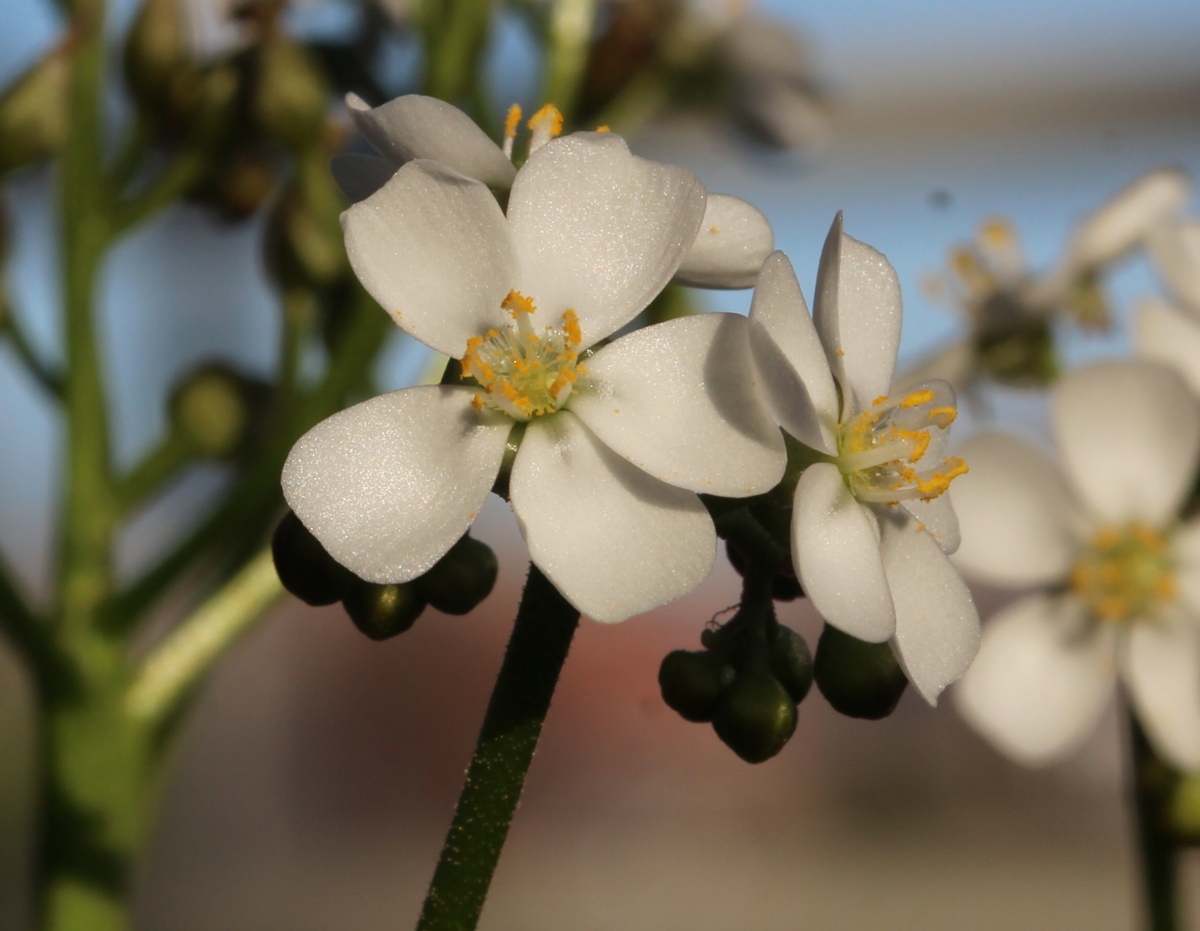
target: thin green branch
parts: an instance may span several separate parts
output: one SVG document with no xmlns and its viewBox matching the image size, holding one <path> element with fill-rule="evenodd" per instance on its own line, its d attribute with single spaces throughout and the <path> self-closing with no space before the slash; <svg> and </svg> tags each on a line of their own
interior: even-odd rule
<svg viewBox="0 0 1200 931">
<path fill-rule="evenodd" d="M 63 396 L 63 381 L 61 375 L 41 357 L 28 338 L 10 302 L 4 312 L 3 331 L 8 337 L 14 351 L 28 373 L 48 394 L 57 399 L 61 400 Z"/>
<path fill-rule="evenodd" d="M 248 630 L 285 593 L 275 570 L 271 553 L 268 548 L 260 553 L 204 604 L 146 658 L 126 695 L 125 704 L 126 713 L 142 724 L 153 727 L 169 717 L 178 705 L 230 646 Z"/>
<path fill-rule="evenodd" d="M 423 32 L 427 62 L 425 94 L 453 102 L 461 102 L 468 99 L 478 79 L 478 73 L 490 23 L 491 0 L 441 0 L 422 4 Z"/>
<path fill-rule="evenodd" d="M 586 66 L 595 17 L 595 0 L 555 0 L 550 18 L 550 43 L 543 100 L 556 105 L 568 123 L 572 120 Z"/>
<path fill-rule="evenodd" d="M 116 504 L 121 514 L 131 513 L 165 487 L 194 458 L 195 449 L 180 432 L 172 430 L 145 458 L 116 484 Z"/>
<path fill-rule="evenodd" d="M 109 189 L 114 202 L 118 199 L 135 175 L 148 149 L 151 137 L 150 123 L 140 111 L 135 114 L 134 121 L 109 172 Z"/>
<path fill-rule="evenodd" d="M 68 667 L 52 641 L 49 628 L 44 619 L 37 615 L 17 587 L 10 569 L 0 556 L 0 636 L 5 637 L 19 657 L 25 662 L 40 695 L 44 697 L 65 686 L 68 680 Z"/>
<path fill-rule="evenodd" d="M 1128 714 L 1128 735 L 1134 808 L 1143 891 L 1144 925 L 1146 931 L 1177 931 L 1181 928 L 1178 851 L 1176 842 L 1167 825 L 1167 807 L 1174 776 L 1165 763 L 1159 759 L 1134 714 Z"/>
<path fill-rule="evenodd" d="M 173 156 L 170 162 L 143 192 L 127 200 L 118 202 L 114 208 L 113 231 L 118 234 L 144 222 L 188 191 L 201 177 L 206 167 L 207 151 L 201 148 L 187 148 Z"/>
</svg>

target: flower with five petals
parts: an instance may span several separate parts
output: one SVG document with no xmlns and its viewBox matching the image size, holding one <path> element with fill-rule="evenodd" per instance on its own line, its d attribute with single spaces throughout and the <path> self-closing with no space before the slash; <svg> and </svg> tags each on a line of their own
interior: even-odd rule
<svg viewBox="0 0 1200 931">
<path fill-rule="evenodd" d="M 1030 446 L 1003 434 L 983 434 L 964 444 L 973 469 L 951 492 L 962 524 L 962 545 L 954 559 L 968 575 L 996 585 L 1042 588 L 999 612 L 986 627 L 978 658 L 956 689 L 957 704 L 966 719 L 1005 753 L 1030 766 L 1052 762 L 1073 751 L 1091 732 L 1118 678 L 1123 682 L 1135 711 L 1157 752 L 1186 771 L 1200 769 L 1200 521 L 1179 519 L 1200 462 L 1200 410 L 1179 376 L 1163 366 L 1142 361 L 1094 364 L 1066 375 L 1052 395 L 1052 421 L 1062 466 L 1061 472 Z"/>
<path fill-rule="evenodd" d="M 715 529 L 696 491 L 738 497 L 764 492 L 777 483 L 784 469 L 783 441 L 754 384 L 746 318 L 724 314 L 698 315 L 648 327 L 603 344 L 647 305 L 677 271 L 705 216 L 705 189 L 688 170 L 635 158 L 614 134 L 581 133 L 557 139 L 535 151 L 514 178 L 505 214 L 486 185 L 434 160 L 412 159 L 342 217 L 348 256 L 362 284 L 407 333 L 462 363 L 476 384 L 410 388 L 375 398 L 326 419 L 298 441 L 285 466 L 282 483 L 288 503 L 334 558 L 369 582 L 403 582 L 426 572 L 470 526 L 496 481 L 507 448 L 523 429 L 508 483 L 510 500 L 534 562 L 574 606 L 598 621 L 617 621 L 675 599 L 701 583 L 715 560 Z"/>
<path fill-rule="evenodd" d="M 969 666 L 979 643 L 978 617 L 970 594 L 946 556 L 959 544 L 954 509 L 943 492 L 966 467 L 960 459 L 943 456 L 947 429 L 956 412 L 953 389 L 938 380 L 892 396 L 891 385 L 901 327 L 901 296 L 895 271 L 881 253 L 843 233 L 840 213 L 827 238 L 818 273 L 814 314 L 810 316 L 792 267 L 783 253 L 775 252 L 764 265 L 751 309 L 751 345 L 770 402 L 783 429 L 814 451 L 815 462 L 803 470 L 795 489 L 791 547 L 797 575 L 818 613 L 830 624 L 864 641 L 889 642 L 910 680 L 930 703 Z"/>
</svg>

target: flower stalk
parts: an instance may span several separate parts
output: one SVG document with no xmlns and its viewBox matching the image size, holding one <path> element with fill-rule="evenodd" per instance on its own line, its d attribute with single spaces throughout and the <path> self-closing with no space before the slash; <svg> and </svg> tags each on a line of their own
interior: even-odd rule
<svg viewBox="0 0 1200 931">
<path fill-rule="evenodd" d="M 1167 765 L 1158 757 L 1134 714 L 1128 714 L 1128 737 L 1136 831 L 1142 883 L 1143 905 L 1146 931 L 1177 931 L 1181 928 L 1179 902 L 1179 868 L 1176 841 L 1168 829 L 1166 812 L 1174 778 Z"/>
<path fill-rule="evenodd" d="M 469 931 L 476 927 L 564 663 L 581 615 L 532 564 L 511 636 L 447 838 L 418 922 L 418 931 Z"/>
</svg>

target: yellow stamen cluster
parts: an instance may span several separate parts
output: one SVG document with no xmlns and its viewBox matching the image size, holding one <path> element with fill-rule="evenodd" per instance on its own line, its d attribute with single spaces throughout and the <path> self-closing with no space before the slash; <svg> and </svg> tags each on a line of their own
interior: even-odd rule
<svg viewBox="0 0 1200 931">
<path fill-rule="evenodd" d="M 562 315 L 560 324 L 547 327 L 540 336 L 535 333 L 529 318 L 537 311 L 533 299 L 515 290 L 508 293 L 501 305 L 513 317 L 514 325 L 503 330 L 491 329 L 483 336 L 471 337 L 462 360 L 463 375 L 477 380 L 482 389 L 472 401 L 477 410 L 488 407 L 502 411 L 519 420 L 527 420 L 556 411 L 566 402 L 579 376 L 586 374 L 586 369 L 578 361 L 583 336 L 575 311 L 569 309 Z"/>
<path fill-rule="evenodd" d="M 893 505 L 902 500 L 921 499 L 927 501 L 942 495 L 954 479 L 968 471 L 966 464 L 958 457 L 944 457 L 935 465 L 921 468 L 934 438 L 933 430 L 945 431 L 955 419 L 957 412 L 950 399 L 931 389 L 918 389 L 904 396 L 876 398 L 870 407 L 839 428 L 837 462 L 853 494 L 861 501 Z"/>
<path fill-rule="evenodd" d="M 1177 594 L 1174 567 L 1166 537 L 1149 525 L 1135 522 L 1125 526 L 1104 528 L 1097 532 L 1072 568 L 1070 582 L 1071 591 L 1086 604 L 1094 617 L 1106 622 L 1123 623 L 1154 617 L 1160 608 L 1174 600 Z"/>
</svg>

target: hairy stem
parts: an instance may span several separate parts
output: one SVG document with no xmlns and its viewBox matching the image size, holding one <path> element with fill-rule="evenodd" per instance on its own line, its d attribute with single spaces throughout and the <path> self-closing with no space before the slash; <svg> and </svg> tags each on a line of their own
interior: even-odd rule
<svg viewBox="0 0 1200 931">
<path fill-rule="evenodd" d="M 1182 926 L 1180 919 L 1178 877 L 1178 853 L 1175 841 L 1167 828 L 1166 812 L 1173 775 L 1165 763 L 1159 759 L 1134 715 L 1130 712 L 1128 730 L 1133 797 L 1143 891 L 1144 925 L 1147 931 L 1178 931 Z"/>
<path fill-rule="evenodd" d="M 513 817 L 556 685 L 579 620 L 579 612 L 570 605 L 535 566 L 531 566 L 522 601 L 447 839 L 426 898 L 417 931 L 472 931 L 476 926 Z"/>
</svg>

